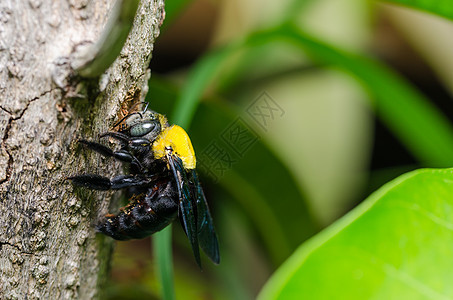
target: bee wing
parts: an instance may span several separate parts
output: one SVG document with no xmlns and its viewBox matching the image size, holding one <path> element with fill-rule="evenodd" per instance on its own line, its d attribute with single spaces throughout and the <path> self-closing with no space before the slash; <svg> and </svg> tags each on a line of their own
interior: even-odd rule
<svg viewBox="0 0 453 300">
<path fill-rule="evenodd" d="M 218 241 L 216 233 L 214 229 L 213 221 L 207 204 L 206 198 L 195 170 L 192 170 L 190 174 L 194 187 L 194 193 L 197 200 L 197 210 L 198 216 L 197 220 L 198 230 L 198 239 L 200 246 L 206 254 L 213 262 L 217 264 L 220 262 L 220 258 Z"/>
<path fill-rule="evenodd" d="M 179 201 L 179 213 L 181 224 L 184 229 L 189 240 L 196 260 L 199 266 L 201 267 L 201 263 L 199 249 L 197 229 L 198 228 L 197 223 L 198 220 L 197 215 L 197 207 L 196 200 L 190 188 L 188 178 L 181 159 L 174 155 L 168 155 L 168 162 L 173 173 L 177 186 Z"/>
</svg>

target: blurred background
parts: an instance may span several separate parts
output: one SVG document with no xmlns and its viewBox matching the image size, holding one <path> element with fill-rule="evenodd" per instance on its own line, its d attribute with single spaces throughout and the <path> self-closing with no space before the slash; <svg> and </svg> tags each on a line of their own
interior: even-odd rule
<svg viewBox="0 0 453 300">
<path fill-rule="evenodd" d="M 221 263 L 217 267 L 204 257 L 202 272 L 197 266 L 188 242 L 179 224 L 173 225 L 173 246 L 176 299 L 254 299 L 270 275 L 294 252 L 298 246 L 349 211 L 382 185 L 401 174 L 420 167 L 452 167 L 451 131 L 453 78 L 452 34 L 453 28 L 451 22 L 431 14 L 379 1 L 344 0 L 292 1 L 247 1 L 181 0 L 166 2 L 166 18 L 153 52 L 148 98 L 152 109 L 167 115 L 172 123 L 174 103 L 194 98 L 202 100 L 187 129 L 197 155 L 199 171 L 220 241 Z M 151 238 L 142 240 L 116 243 L 108 292 L 109 299 L 160 299 L 160 288 L 156 277 Z"/>
</svg>

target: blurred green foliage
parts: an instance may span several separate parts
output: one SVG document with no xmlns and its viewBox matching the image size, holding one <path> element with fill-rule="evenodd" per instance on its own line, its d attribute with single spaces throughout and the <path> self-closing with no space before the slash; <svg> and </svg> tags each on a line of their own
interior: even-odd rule
<svg viewBox="0 0 453 300">
<path fill-rule="evenodd" d="M 354 0 L 330 1 L 287 1 L 271 8 L 271 3 L 252 3 L 248 6 L 270 17 L 255 22 L 251 15 L 236 38 L 224 38 L 195 61 L 186 72 L 160 76 L 154 73 L 149 86 L 148 100 L 153 110 L 168 114 L 171 121 L 187 128 L 197 154 L 198 166 L 220 239 L 221 265 L 213 266 L 205 260 L 203 275 L 197 268 L 185 237 L 179 226 L 174 226 L 175 299 L 250 299 L 255 297 L 270 276 L 270 280 L 260 295 L 263 299 L 298 299 L 302 296 L 311 299 L 351 298 L 358 299 L 392 296 L 396 299 L 408 298 L 441 298 L 451 294 L 446 287 L 453 276 L 448 259 L 449 220 L 451 171 L 422 170 L 411 173 L 385 186 L 344 217 L 318 234 L 321 229 L 352 208 L 368 185 L 375 187 L 416 166 L 449 167 L 453 162 L 453 127 L 441 111 L 414 84 L 367 51 L 369 45 L 362 36 L 372 36 L 373 21 L 379 9 L 378 1 L 366 3 Z M 373 112 L 417 161 L 413 166 L 399 165 L 392 169 L 370 173 L 368 169 L 373 134 L 369 111 Z M 447 1 L 396 1 L 391 1 L 452 19 L 453 14 Z M 145 290 L 149 297 L 162 297 L 153 266 L 146 268 L 146 278 L 133 291 Z M 167 6 L 167 21 L 173 22 L 192 1 L 168 1 Z M 235 143 L 230 139 L 233 129 L 245 132 L 243 143 Z M 125 247 L 116 254 L 117 268 L 125 267 L 121 262 L 129 252 Z M 206 166 L 213 147 L 222 153 L 213 164 Z M 249 112 L 260 107 L 271 118 L 253 119 L 260 116 Z M 169 266 L 168 257 L 154 262 L 164 268 Z M 122 286 L 117 284 L 114 294 L 125 294 Z M 266 110 L 262 103 L 270 103 L 274 110 Z M 130 300 L 142 298 L 129 293 Z M 370 178 L 382 178 L 375 182 L 366 182 Z M 230 20 L 232 28 L 240 21 Z M 167 277 L 163 285 L 172 286 Z M 261 102 L 267 94 L 270 102 Z M 336 11 L 351 13 L 344 16 Z M 172 25 L 167 22 L 164 31 Z M 225 169 L 216 169 L 221 163 Z M 443 83 L 452 78 L 442 78 Z"/>
<path fill-rule="evenodd" d="M 409 7 L 409 8 L 418 9 L 438 15 L 449 19 L 453 20 L 453 7 L 450 1 L 446 0 L 440 0 L 436 1 L 430 0 L 388 0 L 386 1 L 391 2 Z"/>
</svg>

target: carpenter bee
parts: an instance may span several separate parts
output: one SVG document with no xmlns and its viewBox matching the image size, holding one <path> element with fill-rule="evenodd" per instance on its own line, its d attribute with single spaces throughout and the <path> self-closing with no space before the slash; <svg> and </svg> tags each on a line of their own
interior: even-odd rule
<svg viewBox="0 0 453 300">
<path fill-rule="evenodd" d="M 106 157 L 112 157 L 122 162 L 129 164 L 129 174 L 117 176 L 111 179 L 102 176 L 91 174 L 83 174 L 67 178 L 75 185 L 97 190 L 109 190 L 128 189 L 129 195 L 129 204 L 120 210 L 118 214 L 107 214 L 104 220 L 96 226 L 98 231 L 117 240 L 126 240 L 143 238 L 163 229 L 167 226 L 178 216 L 182 226 L 189 240 L 197 263 L 201 267 L 199 245 L 214 263 L 218 264 L 220 259 L 217 238 L 205 196 L 196 172 L 196 159 L 190 139 L 184 129 L 176 125 L 170 125 L 164 115 L 148 110 L 146 105 L 143 111 L 128 114 L 112 127 L 117 129 L 100 134 L 100 138 L 110 137 L 118 142 L 119 148 L 115 151 L 97 142 L 85 140 L 78 140 L 82 144 Z"/>
</svg>

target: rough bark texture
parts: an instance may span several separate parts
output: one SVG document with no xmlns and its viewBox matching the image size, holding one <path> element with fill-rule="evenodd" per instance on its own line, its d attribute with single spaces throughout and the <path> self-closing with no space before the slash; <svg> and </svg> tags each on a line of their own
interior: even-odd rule
<svg viewBox="0 0 453 300">
<path fill-rule="evenodd" d="M 127 100 L 138 100 L 146 94 L 150 72 L 148 67 L 154 42 L 163 19 L 163 0 L 141 0 L 132 31 L 120 56 L 101 79 L 89 81 L 71 77 L 70 62 L 78 45 L 95 42 L 107 19 L 113 0 L 94 1 L 78 0 L 57 1 L 49 0 L 1 0 L 0 5 L 0 299 L 91 299 L 100 297 L 100 284 L 105 280 L 112 241 L 94 232 L 93 225 L 109 208 L 111 194 L 74 188 L 65 178 L 74 174 L 88 172 L 110 176 L 121 173 L 121 167 L 111 159 L 105 159 L 79 146 L 76 141 L 80 137 L 94 139 L 117 119 L 117 113 Z"/>
</svg>

